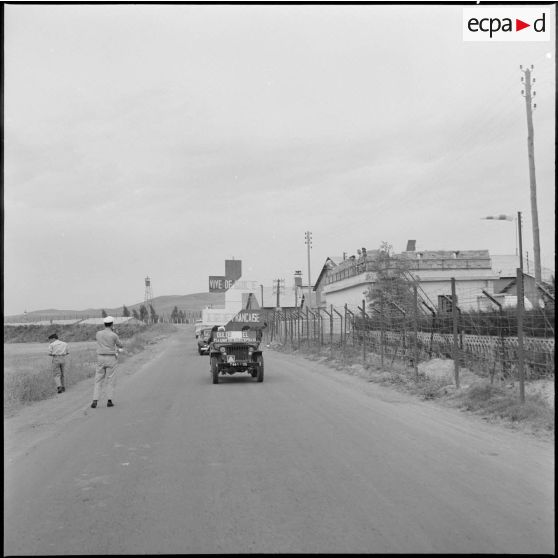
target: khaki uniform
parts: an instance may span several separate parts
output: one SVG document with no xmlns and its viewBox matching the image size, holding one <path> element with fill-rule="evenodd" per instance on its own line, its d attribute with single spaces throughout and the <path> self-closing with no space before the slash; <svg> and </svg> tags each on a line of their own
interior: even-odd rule
<svg viewBox="0 0 558 558">
<path fill-rule="evenodd" d="M 93 400 L 98 400 L 103 384 L 106 380 L 106 391 L 107 399 L 113 399 L 116 382 L 116 373 L 118 348 L 122 348 L 123 344 L 121 343 L 117 334 L 113 332 L 109 327 L 104 330 L 98 331 L 96 335 L 97 345 L 97 367 L 95 376 Z"/>
<path fill-rule="evenodd" d="M 64 374 L 66 366 L 66 357 L 69 353 L 68 344 L 62 341 L 55 339 L 49 346 L 49 355 L 52 356 L 52 371 L 55 383 L 57 388 L 64 387 Z"/>
</svg>

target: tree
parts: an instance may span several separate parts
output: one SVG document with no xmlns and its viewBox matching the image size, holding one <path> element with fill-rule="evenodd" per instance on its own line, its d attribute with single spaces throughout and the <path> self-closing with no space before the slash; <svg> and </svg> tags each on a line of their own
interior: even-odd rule
<svg viewBox="0 0 558 558">
<path fill-rule="evenodd" d="M 128 308 L 124 305 L 123 304 L 122 316 L 124 317 L 128 317 L 130 316 L 130 312 Z"/>
<path fill-rule="evenodd" d="M 133 317 L 139 321 L 140 319 L 140 317 L 137 310 L 135 309 L 133 309 L 132 312 Z"/>
<path fill-rule="evenodd" d="M 148 319 L 148 312 L 146 307 L 142 304 L 140 307 L 139 316 L 140 320 L 147 323 Z"/>
<path fill-rule="evenodd" d="M 413 285 L 409 272 L 409 263 L 404 257 L 393 255 L 392 246 L 383 241 L 379 250 L 379 254 L 372 266 L 375 274 L 375 282 L 370 285 L 365 293 L 368 306 L 373 312 L 380 311 L 383 318 L 389 322 L 406 317 L 412 316 L 414 306 Z"/>
<path fill-rule="evenodd" d="M 178 313 L 178 318 L 180 323 L 185 323 L 186 321 L 186 316 L 184 311 L 182 310 L 181 309 Z"/>
<path fill-rule="evenodd" d="M 102 318 L 106 318 L 108 316 L 105 310 L 103 309 L 102 308 L 101 316 Z"/>
<path fill-rule="evenodd" d="M 177 323 L 178 321 L 178 316 L 179 312 L 177 306 L 175 306 L 172 311 L 171 314 L 171 322 L 173 323 Z"/>
<path fill-rule="evenodd" d="M 151 304 L 149 305 L 150 311 L 150 315 L 151 323 L 157 323 L 158 321 L 158 316 L 153 306 Z"/>
</svg>

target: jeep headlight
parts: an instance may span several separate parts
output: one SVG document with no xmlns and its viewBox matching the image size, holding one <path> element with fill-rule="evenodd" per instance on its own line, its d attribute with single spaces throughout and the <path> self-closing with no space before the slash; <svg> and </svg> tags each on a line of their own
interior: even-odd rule
<svg viewBox="0 0 558 558">
<path fill-rule="evenodd" d="M 251 356 L 252 356 L 253 352 L 254 352 L 254 348 L 250 346 L 248 349 L 248 355 Z"/>
<path fill-rule="evenodd" d="M 224 355 L 226 355 L 226 351 L 225 347 L 220 347 L 220 352 Z"/>
</svg>

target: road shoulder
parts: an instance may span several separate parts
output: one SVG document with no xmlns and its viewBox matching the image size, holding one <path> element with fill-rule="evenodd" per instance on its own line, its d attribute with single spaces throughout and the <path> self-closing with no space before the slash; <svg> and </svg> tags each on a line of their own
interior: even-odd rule
<svg viewBox="0 0 558 558">
<path fill-rule="evenodd" d="M 30 453 L 34 447 L 60 432 L 67 425 L 79 418 L 87 417 L 90 411 L 91 400 L 94 378 L 92 377 L 72 385 L 66 392 L 44 400 L 25 405 L 16 410 L 11 416 L 4 418 L 4 456 L 5 462 L 9 462 L 20 456 Z M 168 345 L 178 333 L 174 333 L 167 336 L 159 337 L 156 342 L 148 345 L 140 352 L 129 357 L 118 366 L 117 393 L 120 388 L 124 386 L 128 378 L 139 371 L 165 350 Z"/>
</svg>

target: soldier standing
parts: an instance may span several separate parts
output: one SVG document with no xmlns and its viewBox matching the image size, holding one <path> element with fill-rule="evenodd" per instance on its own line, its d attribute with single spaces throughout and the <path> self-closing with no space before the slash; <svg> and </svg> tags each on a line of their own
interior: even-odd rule
<svg viewBox="0 0 558 558">
<path fill-rule="evenodd" d="M 96 408 L 102 385 L 106 379 L 107 391 L 107 406 L 110 407 L 114 406 L 112 399 L 114 394 L 116 379 L 117 357 L 119 350 L 123 345 L 119 339 L 118 335 L 113 330 L 113 326 L 114 318 L 107 316 L 104 320 L 105 329 L 96 333 L 97 347 L 97 368 L 95 376 L 93 400 L 91 407 Z"/>
<path fill-rule="evenodd" d="M 57 393 L 61 393 L 65 391 L 64 382 L 64 375 L 66 364 L 66 357 L 69 353 L 68 344 L 59 340 L 57 334 L 53 333 L 48 338 L 51 342 L 49 345 L 49 355 L 52 356 L 52 370 L 57 390 Z"/>
</svg>

